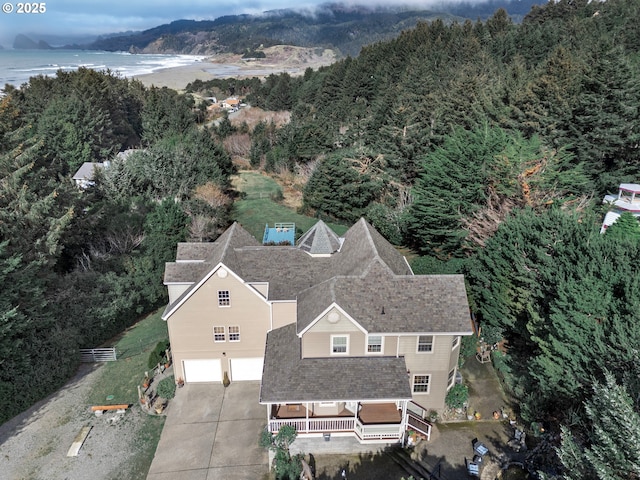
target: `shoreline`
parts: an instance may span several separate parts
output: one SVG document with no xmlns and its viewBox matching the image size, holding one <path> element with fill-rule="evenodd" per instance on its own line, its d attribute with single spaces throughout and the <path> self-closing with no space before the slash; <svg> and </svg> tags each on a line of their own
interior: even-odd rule
<svg viewBox="0 0 640 480">
<path fill-rule="evenodd" d="M 161 68 L 154 72 L 132 76 L 132 78 L 142 82 L 145 87 L 165 87 L 177 90 L 184 90 L 188 84 L 196 80 L 206 81 L 218 78 L 249 78 L 254 77 L 263 78 L 273 74 L 287 73 L 293 76 L 303 74 L 306 67 L 286 67 L 271 64 L 267 65 L 256 62 L 229 62 L 222 62 L 200 61 L 192 64 L 174 67 Z"/>
</svg>

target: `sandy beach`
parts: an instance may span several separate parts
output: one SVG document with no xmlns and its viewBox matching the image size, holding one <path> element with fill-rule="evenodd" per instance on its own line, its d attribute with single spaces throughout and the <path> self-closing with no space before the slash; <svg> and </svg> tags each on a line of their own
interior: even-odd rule
<svg viewBox="0 0 640 480">
<path fill-rule="evenodd" d="M 337 60 L 334 51 L 326 50 L 319 52 L 315 49 L 287 46 L 277 46 L 265 49 L 268 58 L 245 61 L 237 55 L 228 55 L 197 61 L 192 64 L 184 66 L 162 69 L 153 73 L 140 75 L 134 77 L 147 86 L 166 87 L 182 91 L 189 83 L 199 79 L 205 81 L 217 78 L 237 78 L 264 77 L 273 74 L 287 73 L 293 76 L 300 75 L 308 68 L 316 69 L 322 66 L 329 65 Z"/>
</svg>

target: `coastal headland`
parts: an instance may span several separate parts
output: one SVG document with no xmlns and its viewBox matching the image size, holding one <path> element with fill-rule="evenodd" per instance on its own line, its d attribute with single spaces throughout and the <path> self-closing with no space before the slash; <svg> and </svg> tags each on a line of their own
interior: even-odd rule
<svg viewBox="0 0 640 480">
<path fill-rule="evenodd" d="M 248 58 L 235 54 L 224 54 L 206 58 L 188 65 L 177 67 L 161 69 L 152 73 L 134 76 L 146 86 L 166 87 L 182 91 L 189 83 L 199 79 L 205 81 L 217 78 L 234 78 L 265 77 L 272 74 L 288 73 L 292 76 L 302 75 L 307 68 L 315 69 L 334 63 L 337 59 L 337 54 L 333 50 L 320 48 L 308 48 L 285 45 L 264 48 L 265 58 Z"/>
</svg>

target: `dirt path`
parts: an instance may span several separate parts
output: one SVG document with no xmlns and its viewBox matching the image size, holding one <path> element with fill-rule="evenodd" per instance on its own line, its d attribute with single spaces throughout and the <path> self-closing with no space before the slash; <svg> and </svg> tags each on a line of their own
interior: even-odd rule
<svg viewBox="0 0 640 480">
<path fill-rule="evenodd" d="M 73 379 L 57 392 L 11 420 L 0 426 L 0 477 L 5 480 L 31 479 L 38 480 L 103 480 L 137 478 L 145 478 L 144 465 L 140 466 L 140 455 L 149 456 L 142 450 L 146 447 L 137 442 L 149 421 L 163 421 L 145 413 L 136 405 L 124 414 L 107 413 L 99 417 L 92 413 L 87 399 L 93 385 L 100 379 L 101 371 L 99 366 L 84 364 Z M 67 453 L 76 436 L 83 426 L 92 426 L 91 430 L 77 457 L 66 457 Z"/>
</svg>

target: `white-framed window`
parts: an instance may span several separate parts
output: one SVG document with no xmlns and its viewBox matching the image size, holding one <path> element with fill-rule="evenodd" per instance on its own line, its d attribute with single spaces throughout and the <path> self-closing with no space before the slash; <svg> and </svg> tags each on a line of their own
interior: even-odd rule
<svg viewBox="0 0 640 480">
<path fill-rule="evenodd" d="M 459 346 L 461 337 L 459 336 L 454 336 L 452 340 L 452 350 Z"/>
<path fill-rule="evenodd" d="M 228 327 L 229 333 L 229 341 L 232 342 L 239 342 L 240 340 L 240 327 L 238 326 L 230 326 Z"/>
<path fill-rule="evenodd" d="M 413 393 L 429 393 L 430 386 L 430 382 L 431 374 L 415 374 L 413 377 Z"/>
<path fill-rule="evenodd" d="M 338 404 L 334 401 L 321 401 L 323 402 L 319 402 L 319 407 L 334 407 Z"/>
<path fill-rule="evenodd" d="M 455 368 L 451 370 L 448 375 L 447 385 L 447 389 L 449 389 L 453 387 L 455 383 L 456 372 L 456 368 Z"/>
<path fill-rule="evenodd" d="M 380 335 L 369 335 L 367 338 L 367 353 L 383 353 L 383 337 Z"/>
<path fill-rule="evenodd" d="M 433 335 L 419 335 L 417 343 L 417 353 L 428 353 L 433 351 L 433 347 L 434 339 Z"/>
<path fill-rule="evenodd" d="M 230 305 L 230 292 L 227 290 L 219 290 L 218 293 L 218 303 L 219 307 L 229 307 Z"/>
<path fill-rule="evenodd" d="M 226 338 L 225 333 L 225 327 L 223 326 L 214 326 L 213 328 L 214 338 L 214 342 L 225 342 Z"/>
<path fill-rule="evenodd" d="M 348 347 L 349 339 L 348 335 L 331 335 L 331 354 L 348 354 Z"/>
</svg>

